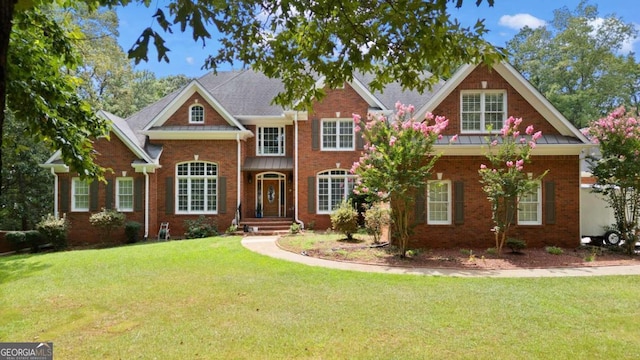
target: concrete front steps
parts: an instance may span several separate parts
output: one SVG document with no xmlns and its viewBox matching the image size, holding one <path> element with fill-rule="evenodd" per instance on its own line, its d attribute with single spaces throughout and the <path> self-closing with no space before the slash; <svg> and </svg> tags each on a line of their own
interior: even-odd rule
<svg viewBox="0 0 640 360">
<path fill-rule="evenodd" d="M 281 235 L 289 233 L 290 227 L 294 221 L 293 218 L 274 218 L 267 217 L 263 218 L 245 218 L 241 220 L 238 230 L 246 234 L 257 235 Z M 245 226 L 247 231 L 245 233 Z"/>
</svg>

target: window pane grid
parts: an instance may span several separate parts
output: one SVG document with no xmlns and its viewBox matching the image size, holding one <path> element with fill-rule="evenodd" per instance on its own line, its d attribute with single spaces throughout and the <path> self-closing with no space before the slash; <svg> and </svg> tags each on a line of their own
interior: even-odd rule
<svg viewBox="0 0 640 360">
<path fill-rule="evenodd" d="M 284 155 L 284 128 L 280 127 L 259 127 L 258 130 L 258 155 Z"/>
<path fill-rule="evenodd" d="M 450 197 L 450 184 L 447 182 L 430 182 L 428 185 L 428 214 L 427 222 L 433 224 L 450 224 L 451 204 Z"/>
<path fill-rule="evenodd" d="M 335 209 L 352 193 L 355 182 L 355 177 L 342 170 L 330 170 L 319 174 L 318 183 L 318 211 L 321 213 L 329 213 Z"/>
<path fill-rule="evenodd" d="M 528 194 L 521 197 L 518 206 L 518 223 L 521 224 L 531 224 L 529 225 L 541 224 L 541 216 L 540 183 L 533 193 Z"/>
<path fill-rule="evenodd" d="M 178 176 L 176 193 L 178 206 L 178 211 L 184 213 L 214 213 L 217 209 L 217 167 L 215 164 L 202 162 L 191 162 L 177 165 L 177 172 Z"/>
<path fill-rule="evenodd" d="M 73 206 L 74 210 L 89 210 L 89 184 L 86 182 L 79 179 L 74 179 L 73 182 Z"/>
<path fill-rule="evenodd" d="M 190 119 L 192 123 L 200 123 L 204 122 L 204 108 L 201 106 L 197 105 L 191 107 L 191 119 Z"/>
<path fill-rule="evenodd" d="M 129 211 L 133 210 L 134 194 L 133 179 L 119 179 L 117 185 L 117 210 L 122 211 Z"/>
<path fill-rule="evenodd" d="M 354 147 L 354 129 L 352 120 L 322 120 L 322 149 L 339 150 L 352 150 Z"/>
<path fill-rule="evenodd" d="M 463 93 L 461 96 L 461 131 L 466 132 L 495 130 L 499 130 L 503 126 L 506 112 L 505 107 L 505 93 L 501 92 L 479 92 L 475 93 Z"/>
</svg>

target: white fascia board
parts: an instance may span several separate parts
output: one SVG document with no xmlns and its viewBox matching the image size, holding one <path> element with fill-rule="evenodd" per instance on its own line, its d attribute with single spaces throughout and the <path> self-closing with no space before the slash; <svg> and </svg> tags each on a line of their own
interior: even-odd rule
<svg viewBox="0 0 640 360">
<path fill-rule="evenodd" d="M 466 145 L 458 146 L 451 144 L 453 145 L 433 145 L 434 152 L 446 156 L 484 156 L 489 149 L 487 145 Z M 561 145 L 550 145 L 538 144 L 531 152 L 532 156 L 570 155 L 581 155 L 582 152 L 587 146 L 581 144 Z"/>
<path fill-rule="evenodd" d="M 363 83 L 358 80 L 357 78 L 353 77 L 352 81 L 349 82 L 350 86 L 367 102 L 370 107 L 377 107 L 383 110 L 388 110 L 378 99 L 365 87 Z"/>
<path fill-rule="evenodd" d="M 55 173 L 69 173 L 70 169 L 68 165 L 62 164 L 58 164 L 46 163 L 44 164 L 39 164 L 39 167 L 50 169 L 53 169 Z"/>
<path fill-rule="evenodd" d="M 253 137 L 253 133 L 247 130 L 241 131 L 227 131 L 223 132 L 219 131 L 143 131 L 142 133 L 148 136 L 150 140 L 235 140 L 239 137 L 236 135 L 240 134 L 240 139 L 243 140 Z"/>
<path fill-rule="evenodd" d="M 284 112 L 284 116 L 292 121 L 292 122 L 297 119 L 299 121 L 307 121 L 308 119 L 308 112 L 306 111 L 288 110 Z"/>
</svg>

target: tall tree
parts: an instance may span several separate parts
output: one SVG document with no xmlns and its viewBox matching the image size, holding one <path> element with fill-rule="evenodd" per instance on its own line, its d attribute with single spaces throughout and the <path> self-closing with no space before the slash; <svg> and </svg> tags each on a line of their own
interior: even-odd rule
<svg viewBox="0 0 640 360">
<path fill-rule="evenodd" d="M 624 43 L 638 35 L 634 27 L 615 15 L 599 18 L 597 6 L 582 0 L 573 12 L 566 7 L 554 11 L 554 18 L 548 25 L 534 29 L 524 27 L 507 45 L 511 63 L 572 122 L 579 127 L 585 126 L 591 119 L 597 118 L 606 113 L 613 107 L 624 103 L 637 106 L 640 89 L 638 81 L 638 66 L 634 57 L 620 54 Z"/>
</svg>

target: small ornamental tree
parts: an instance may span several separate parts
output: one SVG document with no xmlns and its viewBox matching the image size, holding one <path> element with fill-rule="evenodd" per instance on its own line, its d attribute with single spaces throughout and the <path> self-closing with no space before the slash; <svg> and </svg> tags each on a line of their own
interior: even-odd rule
<svg viewBox="0 0 640 360">
<path fill-rule="evenodd" d="M 124 214 L 111 209 L 104 209 L 100 212 L 91 215 L 89 219 L 90 224 L 97 228 L 103 242 L 111 242 L 111 234 L 114 229 L 122 227 L 124 224 L 126 219 Z"/>
<path fill-rule="evenodd" d="M 367 195 L 371 202 L 389 201 L 391 210 L 391 221 L 393 228 L 391 243 L 399 248 L 401 257 L 405 256 L 409 238 L 412 229 L 415 200 L 420 191 L 424 191 L 427 181 L 431 176 L 432 169 L 440 154 L 434 154 L 433 145 L 448 124 L 448 120 L 443 117 L 436 117 L 429 113 L 424 119 L 416 120 L 413 116 L 414 109 L 412 105 L 406 106 L 397 102 L 395 116 L 389 120 L 385 116 L 369 114 L 366 122 L 362 123 L 360 115 L 353 116 L 357 132 L 361 132 L 365 142 L 363 156 L 351 167 L 351 173 L 359 176 L 353 193 Z"/>
<path fill-rule="evenodd" d="M 530 124 L 522 135 L 518 129 L 523 119 L 509 117 L 500 132 L 490 143 L 486 156 L 489 161 L 489 165 L 481 164 L 479 171 L 480 181 L 491 205 L 493 228 L 497 253 L 501 254 L 511 226 L 515 220 L 515 215 L 520 198 L 533 192 L 547 172 L 535 177 L 530 178 L 524 170 L 524 165 L 530 163 L 530 153 L 536 146 L 536 142 L 542 135 L 541 131 L 535 132 L 534 127 Z"/>
<path fill-rule="evenodd" d="M 600 146 L 601 157 L 589 157 L 592 172 L 596 179 L 597 186 L 592 189 L 597 192 L 601 193 L 606 197 L 609 204 L 614 211 L 616 226 L 625 241 L 626 250 L 630 255 L 634 253 L 639 231 L 638 220 L 640 213 L 640 162 L 638 158 L 640 154 L 640 125 L 637 119 L 625 115 L 625 109 L 621 106 L 606 117 L 591 123 L 585 134 L 591 137 L 592 141 Z"/>
</svg>

